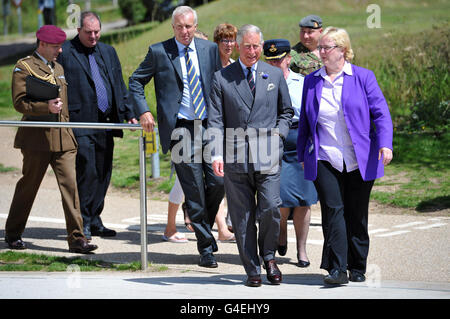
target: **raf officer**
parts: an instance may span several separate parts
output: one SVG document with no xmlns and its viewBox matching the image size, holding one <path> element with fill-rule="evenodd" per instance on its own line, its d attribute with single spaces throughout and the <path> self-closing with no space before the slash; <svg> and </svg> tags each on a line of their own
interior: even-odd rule
<svg viewBox="0 0 450 319">
<path fill-rule="evenodd" d="M 17 132 L 14 143 L 14 148 L 20 148 L 23 155 L 22 177 L 17 183 L 5 228 L 5 239 L 10 249 L 25 249 L 26 245 L 21 238 L 36 195 L 47 168 L 51 165 L 56 176 L 61 195 L 68 236 L 67 239 L 70 252 L 87 253 L 97 249 L 96 245 L 89 244 L 83 233 L 83 227 L 75 173 L 75 159 L 77 151 L 77 145 L 71 128 L 48 128 L 20 127 Z M 18 61 L 13 72 L 12 85 L 12 98 L 15 109 L 23 114 L 22 121 L 53 121 L 68 122 L 67 89 L 63 68 L 56 61 L 57 56 L 62 52 L 61 46 L 67 37 L 64 31 L 54 25 L 45 25 L 36 32 L 37 42 L 37 48 L 34 54 Z M 59 96 L 48 100 L 38 100 L 27 92 L 26 78 L 30 76 L 59 86 Z"/>
<path fill-rule="evenodd" d="M 319 38 L 323 30 L 322 27 L 322 19 L 316 15 L 309 15 L 301 20 L 299 24 L 300 28 L 300 42 L 291 48 L 291 53 L 292 61 L 291 59 L 290 69 L 295 72 L 306 76 L 310 73 L 322 67 L 323 65 L 319 55 L 318 44 Z"/>
</svg>

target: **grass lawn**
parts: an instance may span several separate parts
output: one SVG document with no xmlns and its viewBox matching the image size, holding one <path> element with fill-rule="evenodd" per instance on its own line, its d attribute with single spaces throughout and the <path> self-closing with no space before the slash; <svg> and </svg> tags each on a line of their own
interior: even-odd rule
<svg viewBox="0 0 450 319">
<path fill-rule="evenodd" d="M 0 252 L 0 271 L 45 271 L 49 272 L 62 271 L 68 271 L 69 267 L 75 271 L 103 271 L 107 270 L 118 271 L 136 271 L 141 270 L 141 263 L 139 262 L 125 263 L 119 264 L 95 260 L 89 260 L 78 257 L 70 258 L 45 255 L 12 251 Z M 149 271 L 164 271 L 168 269 L 166 266 L 157 266 L 149 265 Z"/>
</svg>

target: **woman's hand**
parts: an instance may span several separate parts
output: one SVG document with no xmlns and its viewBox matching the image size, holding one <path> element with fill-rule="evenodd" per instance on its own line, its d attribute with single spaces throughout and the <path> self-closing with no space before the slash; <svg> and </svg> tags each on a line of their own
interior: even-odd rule
<svg viewBox="0 0 450 319">
<path fill-rule="evenodd" d="M 384 147 L 382 147 L 381 149 L 380 147 L 378 159 L 379 161 L 382 157 L 383 159 L 383 165 L 388 165 L 391 161 L 393 157 L 393 154 L 391 149 Z"/>
</svg>

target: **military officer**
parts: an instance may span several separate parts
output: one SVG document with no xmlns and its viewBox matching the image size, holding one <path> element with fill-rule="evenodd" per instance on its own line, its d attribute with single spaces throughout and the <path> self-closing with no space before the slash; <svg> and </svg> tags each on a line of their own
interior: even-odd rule
<svg viewBox="0 0 450 319">
<path fill-rule="evenodd" d="M 310 73 L 322 67 L 323 65 L 319 55 L 319 51 L 317 47 L 319 38 L 323 30 L 322 27 L 322 19 L 316 15 L 309 15 L 301 20 L 299 24 L 300 28 L 300 42 L 291 48 L 291 53 L 292 61 L 291 59 L 290 69 L 295 72 L 306 76 Z"/>
<path fill-rule="evenodd" d="M 89 244 L 83 233 L 83 227 L 76 181 L 75 164 L 75 159 L 77 151 L 77 143 L 70 128 L 49 128 L 19 127 L 14 142 L 14 148 L 20 148 L 23 155 L 22 178 L 17 182 L 5 228 L 5 239 L 10 249 L 25 249 L 26 246 L 21 237 L 39 187 L 49 164 L 56 176 L 62 199 L 62 203 L 66 221 L 67 237 L 70 252 L 87 253 L 97 249 L 97 245 Z M 19 60 L 14 69 L 12 79 L 12 98 L 15 109 L 23 114 L 22 121 L 53 121 L 68 122 L 67 89 L 63 68 L 55 61 L 61 50 L 61 46 L 66 38 L 65 32 L 56 26 L 50 25 L 45 25 L 36 32 L 37 42 L 37 48 L 33 55 Z M 27 92 L 27 79 L 28 75 L 59 86 L 59 97 L 44 101 L 38 100 Z"/>
</svg>

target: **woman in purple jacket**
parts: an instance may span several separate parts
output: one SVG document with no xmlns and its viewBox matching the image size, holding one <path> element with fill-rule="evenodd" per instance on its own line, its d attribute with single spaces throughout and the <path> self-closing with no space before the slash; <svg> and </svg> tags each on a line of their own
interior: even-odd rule
<svg viewBox="0 0 450 319">
<path fill-rule="evenodd" d="M 384 175 L 384 166 L 389 164 L 392 159 L 392 142 L 393 128 L 388 106 L 372 71 L 350 64 L 353 54 L 348 33 L 343 29 L 328 27 L 319 40 L 319 52 L 325 66 L 305 77 L 297 145 L 298 161 L 304 163 L 305 178 L 314 181 L 320 199 L 324 240 L 321 267 L 330 273 L 324 279 L 325 284 L 345 284 L 349 281 L 364 282 L 369 245 L 368 224 L 368 208 L 371 189 L 375 179 Z"/>
</svg>

